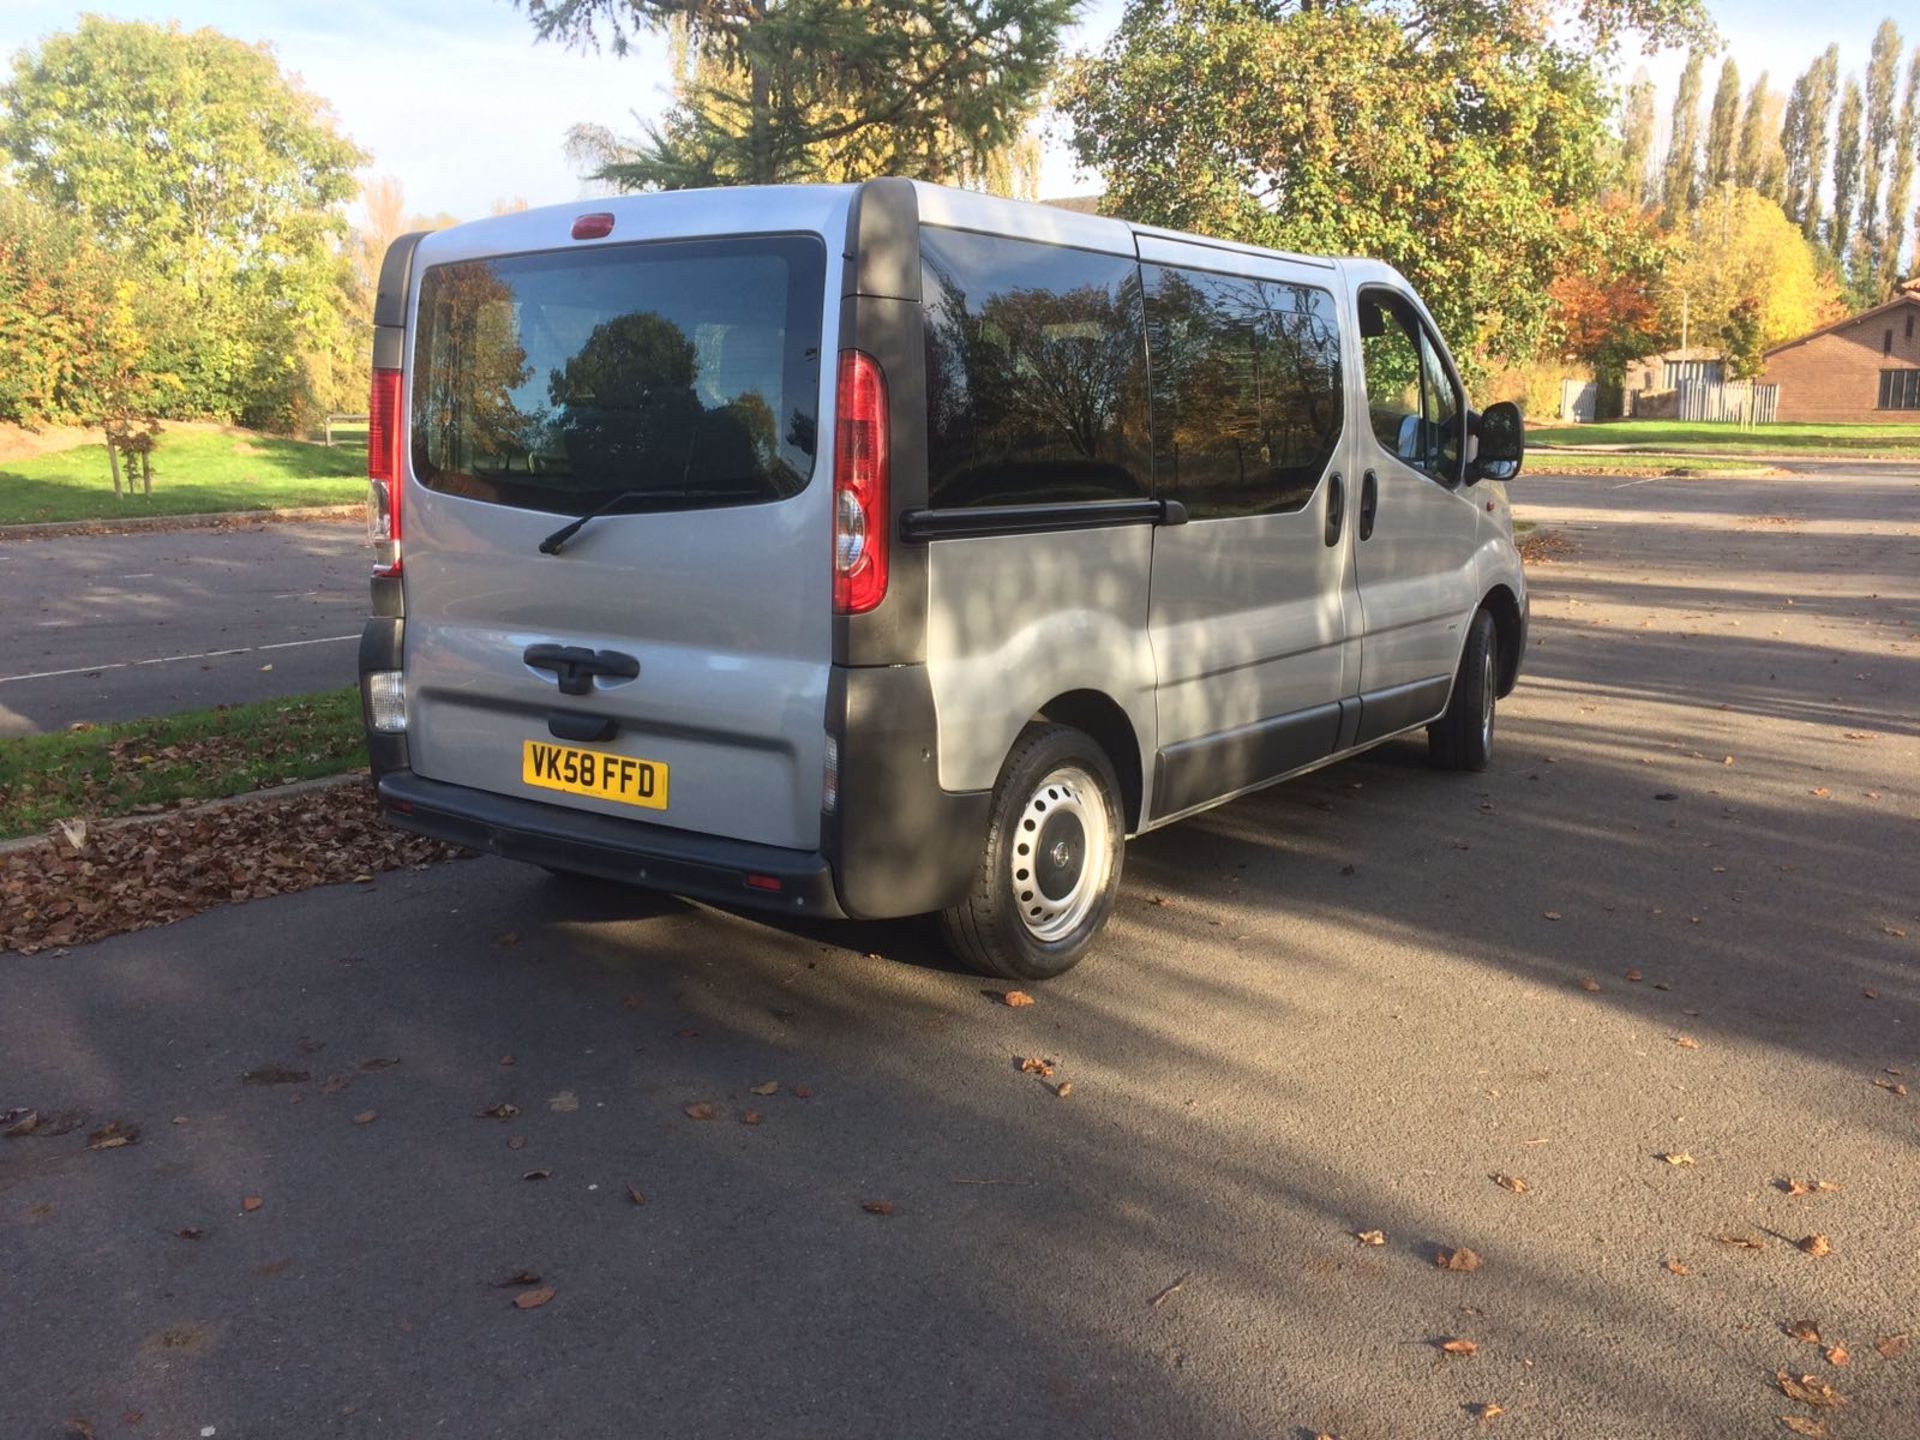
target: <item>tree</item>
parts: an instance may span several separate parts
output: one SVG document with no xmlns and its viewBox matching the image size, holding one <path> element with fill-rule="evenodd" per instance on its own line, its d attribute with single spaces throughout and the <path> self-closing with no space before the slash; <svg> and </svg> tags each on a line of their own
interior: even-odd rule
<svg viewBox="0 0 1920 1440">
<path fill-rule="evenodd" d="M 1651 161 L 1655 127 L 1655 91 L 1647 72 L 1643 69 L 1637 72 L 1625 95 L 1616 187 L 1637 205 L 1645 204 L 1649 198 Z"/>
<path fill-rule="evenodd" d="M 1785 158 L 1778 139 L 1781 126 L 1781 97 L 1768 88 L 1768 72 L 1762 70 L 1747 96 L 1742 119 L 1735 179 L 1739 185 L 1759 192 L 1778 203 L 1785 203 Z"/>
<path fill-rule="evenodd" d="M 1690 53 L 1678 84 L 1672 112 L 1671 133 L 1661 186 L 1662 219 L 1667 228 L 1673 228 L 1699 204 L 1700 196 L 1699 137 L 1699 102 L 1702 85 L 1703 53 L 1697 49 Z"/>
<path fill-rule="evenodd" d="M 1878 26 L 1872 44 L 1865 89 L 1865 144 L 1861 182 L 1861 195 L 1862 287 L 1875 301 L 1880 297 L 1881 287 L 1878 276 L 1885 236 L 1880 194 L 1897 131 L 1896 102 L 1898 96 L 1899 66 L 1903 45 L 1899 29 L 1890 18 Z"/>
<path fill-rule="evenodd" d="M 1612 106 L 1595 58 L 1642 7 L 1597 4 L 1556 13 L 1567 25 L 1554 44 L 1542 40 L 1535 5 L 1446 0 L 1285 8 L 1260 0 L 1132 0 L 1105 51 L 1077 62 L 1061 87 L 1079 161 L 1104 175 L 1109 209 L 1137 220 L 1308 252 L 1369 254 L 1389 259 L 1416 282 L 1463 360 L 1532 355 L 1546 333 L 1551 306 L 1537 277 L 1552 273 L 1563 245 L 1558 212 L 1592 197 L 1602 178 L 1596 152 Z M 1687 4 L 1662 8 L 1655 40 L 1702 32 L 1704 12 Z"/>
<path fill-rule="evenodd" d="M 1844 271 L 1850 264 L 1849 246 L 1862 179 L 1862 141 L 1863 97 L 1858 81 L 1850 75 L 1846 80 L 1838 115 L 1833 150 L 1833 171 L 1834 211 L 1827 236 L 1828 250 Z"/>
<path fill-rule="evenodd" d="M 1560 269 L 1549 284 L 1558 352 L 1593 366 L 1599 377 L 1617 388 L 1622 369 L 1630 360 L 1658 351 L 1673 340 L 1656 294 L 1661 276 L 1680 250 L 1680 242 L 1661 230 L 1653 214 L 1625 196 L 1615 196 L 1600 204 L 1569 209 L 1560 218 L 1567 245 Z"/>
<path fill-rule="evenodd" d="M 341 204 L 352 198 L 363 153 L 339 133 L 325 104 L 281 72 L 271 52 L 207 29 L 192 31 L 88 15 L 74 32 L 58 34 L 15 58 L 11 80 L 0 89 L 0 139 L 18 185 L 30 198 L 74 219 L 99 248 L 124 257 L 150 292 L 166 294 L 170 322 L 153 338 L 155 363 L 182 378 L 178 404 L 187 412 L 286 424 L 300 405 L 310 363 L 340 351 L 352 300 Z"/>
<path fill-rule="evenodd" d="M 1751 191 L 1735 189 L 1713 223 L 1701 223 L 1691 233 L 1674 238 L 1677 253 L 1662 269 L 1657 290 L 1664 326 L 1677 334 L 1684 305 L 1690 315 L 1690 331 L 1701 342 L 1726 349 L 1733 343 L 1749 344 L 1734 311 L 1745 301 L 1757 307 L 1757 344 L 1760 351 L 1819 327 L 1847 313 L 1836 283 L 1816 248 L 1772 201 Z"/>
<path fill-rule="evenodd" d="M 1831 44 L 1796 82 L 1788 103 L 1782 134 L 1782 145 L 1786 161 L 1786 210 L 1810 240 L 1818 240 L 1822 232 L 1821 188 L 1825 179 L 1832 109 L 1838 85 L 1839 46 Z"/>
<path fill-rule="evenodd" d="M 1718 190 L 1733 182 L 1737 169 L 1741 95 L 1739 69 L 1730 55 L 1723 63 L 1710 110 L 1705 159 L 1705 183 L 1710 190 Z"/>
<path fill-rule="evenodd" d="M 1072 19 L 1079 0 L 949 0 L 933 6 L 918 0 L 523 0 L 539 38 L 626 52 L 640 35 L 670 32 L 677 37 L 675 104 L 634 146 L 609 145 L 596 176 L 626 189 L 668 189 L 720 184 L 763 184 L 891 173 L 943 181 L 977 177 L 1001 153 L 1021 141 L 1058 57 L 1061 35 Z"/>
<path fill-rule="evenodd" d="M 1883 282 L 1890 288 L 1901 276 L 1900 261 L 1904 243 L 1916 163 L 1920 158 L 1920 46 L 1916 46 L 1907 74 L 1904 99 L 1896 132 L 1888 183 L 1887 224 L 1880 269 Z M 1915 223 L 1916 235 L 1920 238 L 1920 219 Z M 1920 258 L 1912 268 L 1920 271 Z"/>
</svg>

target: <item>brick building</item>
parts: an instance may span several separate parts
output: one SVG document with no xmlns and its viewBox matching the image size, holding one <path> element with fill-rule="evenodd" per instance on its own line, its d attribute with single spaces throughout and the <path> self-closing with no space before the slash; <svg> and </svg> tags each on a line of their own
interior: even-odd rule
<svg viewBox="0 0 1920 1440">
<path fill-rule="evenodd" d="M 1909 281 L 1893 300 L 1765 352 L 1762 380 L 1779 385 L 1779 421 L 1839 421 L 1920 423 L 1920 281 Z"/>
</svg>

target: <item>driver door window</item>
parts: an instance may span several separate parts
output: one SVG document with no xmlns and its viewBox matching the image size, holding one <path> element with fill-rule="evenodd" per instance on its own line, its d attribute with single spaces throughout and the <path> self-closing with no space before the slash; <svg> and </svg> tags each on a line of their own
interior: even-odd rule
<svg viewBox="0 0 1920 1440">
<path fill-rule="evenodd" d="M 1363 363 L 1370 425 L 1380 445 L 1408 465 L 1446 485 L 1459 479 L 1461 452 L 1460 397 L 1433 342 L 1409 304 L 1387 292 L 1374 291 L 1359 297 Z"/>
</svg>

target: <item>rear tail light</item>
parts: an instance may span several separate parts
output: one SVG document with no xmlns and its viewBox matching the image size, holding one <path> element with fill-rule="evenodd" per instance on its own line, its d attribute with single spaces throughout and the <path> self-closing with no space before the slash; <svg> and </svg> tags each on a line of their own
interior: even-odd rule
<svg viewBox="0 0 1920 1440">
<path fill-rule="evenodd" d="M 841 352 L 837 380 L 834 480 L 834 603 L 837 613 L 856 614 L 873 610 L 885 596 L 888 576 L 889 466 L 889 427 L 886 382 L 877 360 L 862 352 L 851 350 Z"/>
<path fill-rule="evenodd" d="M 374 573 L 379 576 L 400 575 L 402 527 L 401 496 L 404 467 L 405 429 L 401 406 L 403 371 L 383 368 L 373 370 L 369 407 L 368 468 L 370 487 L 368 510 L 369 540 L 374 550 Z"/>
</svg>

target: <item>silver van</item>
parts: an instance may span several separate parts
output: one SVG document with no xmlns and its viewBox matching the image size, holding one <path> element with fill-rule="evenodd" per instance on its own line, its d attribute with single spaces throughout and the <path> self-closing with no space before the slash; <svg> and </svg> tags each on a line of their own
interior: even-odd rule
<svg viewBox="0 0 1920 1440">
<path fill-rule="evenodd" d="M 1125 839 L 1424 726 L 1439 767 L 1481 770 L 1526 648 L 1529 605 L 1504 486 L 1522 460 L 1520 413 L 1504 403 L 1475 415 L 1431 315 L 1397 272 L 1376 262 L 1290 255 L 898 179 L 854 185 L 667 193 L 511 214 L 394 242 L 377 293 L 370 457 L 374 603 L 359 660 L 371 762 L 384 812 L 397 826 L 546 867 L 796 915 L 879 918 L 936 913 L 957 954 L 994 976 L 1031 981 L 1061 973 L 1086 953 L 1115 903 Z"/>
</svg>

